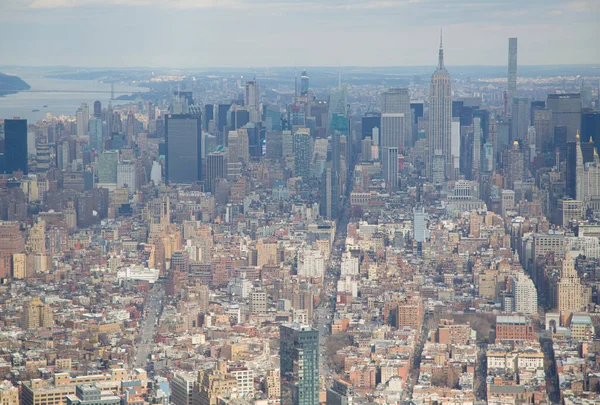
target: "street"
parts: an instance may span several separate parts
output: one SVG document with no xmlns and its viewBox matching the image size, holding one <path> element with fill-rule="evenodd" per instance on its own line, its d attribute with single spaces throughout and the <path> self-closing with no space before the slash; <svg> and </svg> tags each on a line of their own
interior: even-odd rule
<svg viewBox="0 0 600 405">
<path fill-rule="evenodd" d="M 349 209 L 349 198 L 346 198 L 340 208 L 340 213 L 338 221 L 336 223 L 336 231 L 332 248 L 323 283 L 323 289 L 328 293 L 315 309 L 313 318 L 314 326 L 319 332 L 319 351 L 320 375 L 325 377 L 325 383 L 328 387 L 331 377 L 330 371 L 326 354 L 326 345 L 334 319 L 337 290 L 337 285 L 340 275 L 340 263 L 342 254 L 345 250 L 345 243 L 348 223 L 350 218 Z M 347 194 L 350 195 L 350 188 Z"/>
<path fill-rule="evenodd" d="M 135 368 L 145 368 L 150 353 L 154 342 L 154 336 L 158 327 L 158 323 L 162 309 L 164 293 L 162 285 L 156 282 L 150 291 L 144 306 L 144 314 L 139 333 L 140 342 L 136 345 L 136 353 L 133 359 L 133 364 Z"/>
</svg>

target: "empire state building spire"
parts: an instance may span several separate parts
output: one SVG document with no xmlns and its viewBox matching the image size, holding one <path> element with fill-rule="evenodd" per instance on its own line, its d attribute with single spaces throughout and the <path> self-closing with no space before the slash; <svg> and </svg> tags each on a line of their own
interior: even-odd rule
<svg viewBox="0 0 600 405">
<path fill-rule="evenodd" d="M 438 70 L 440 70 L 444 69 L 443 52 L 443 45 L 442 30 L 440 30 L 440 40 L 439 55 L 438 66 Z"/>
<path fill-rule="evenodd" d="M 428 174 L 434 184 L 442 184 L 446 181 L 455 179 L 455 170 L 459 168 L 458 155 L 453 157 L 451 146 L 452 102 L 452 93 L 450 76 L 444 65 L 443 56 L 443 52 L 442 33 L 440 31 L 440 42 L 438 66 L 431 79 L 430 87 L 429 110 L 429 135 L 430 169 Z"/>
</svg>

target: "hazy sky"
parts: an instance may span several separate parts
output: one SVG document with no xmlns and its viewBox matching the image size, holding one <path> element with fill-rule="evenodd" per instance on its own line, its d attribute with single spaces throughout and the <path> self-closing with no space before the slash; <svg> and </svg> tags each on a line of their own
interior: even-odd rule
<svg viewBox="0 0 600 405">
<path fill-rule="evenodd" d="M 0 65 L 132 66 L 202 67 L 211 66 L 238 66 L 242 67 L 352 65 L 375 66 L 436 65 L 439 30 L 443 27 L 446 64 L 451 65 L 506 65 L 508 36 L 519 37 L 519 64 L 600 64 L 600 0 L 251 0 L 0 0 Z"/>
</svg>

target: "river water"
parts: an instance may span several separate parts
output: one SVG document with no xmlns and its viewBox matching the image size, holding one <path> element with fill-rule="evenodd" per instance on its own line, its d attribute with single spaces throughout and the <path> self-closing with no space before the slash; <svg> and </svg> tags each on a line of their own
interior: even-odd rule
<svg viewBox="0 0 600 405">
<path fill-rule="evenodd" d="M 47 90 L 57 90 L 70 92 L 41 92 L 23 91 L 15 94 L 0 96 L 0 119 L 18 117 L 27 119 L 29 123 L 34 123 L 44 118 L 48 112 L 55 116 L 66 115 L 74 116 L 83 101 L 88 103 L 90 112 L 93 113 L 93 103 L 97 100 L 101 101 L 103 108 L 107 105 L 110 99 L 111 84 L 98 82 L 94 80 L 71 80 L 55 79 L 44 77 L 48 72 L 38 69 L 24 68 L 20 69 L 1 69 L 3 73 L 18 76 L 30 85 L 32 90 L 42 91 Z M 142 92 L 148 90 L 144 88 L 115 83 L 115 96 L 122 92 Z M 130 103 L 127 101 L 112 100 L 114 106 Z M 40 110 L 35 112 L 31 110 Z"/>
</svg>

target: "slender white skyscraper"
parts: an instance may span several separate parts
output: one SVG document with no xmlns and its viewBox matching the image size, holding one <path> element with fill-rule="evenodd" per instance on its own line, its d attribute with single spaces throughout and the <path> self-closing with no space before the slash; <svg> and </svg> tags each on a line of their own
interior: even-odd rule
<svg viewBox="0 0 600 405">
<path fill-rule="evenodd" d="M 261 121 L 260 101 L 259 84 L 254 80 L 246 82 L 245 103 L 249 111 L 250 117 L 250 121 L 255 123 Z"/>
<path fill-rule="evenodd" d="M 443 55 L 442 38 L 440 34 L 440 42 L 438 66 L 432 76 L 430 88 L 429 113 L 430 128 L 429 131 L 429 148 L 431 172 L 431 179 L 440 179 L 444 178 L 449 180 L 453 179 L 453 162 L 451 158 L 451 138 L 452 106 L 451 87 L 450 76 L 444 65 Z M 441 168 L 442 165 L 438 164 L 443 160 L 443 173 L 437 173 Z"/>
<path fill-rule="evenodd" d="M 514 97 L 516 97 L 517 73 L 517 38 L 509 38 L 508 68 L 508 86 L 507 90 L 509 111 L 509 116 L 512 109 L 512 105 Z"/>
</svg>

